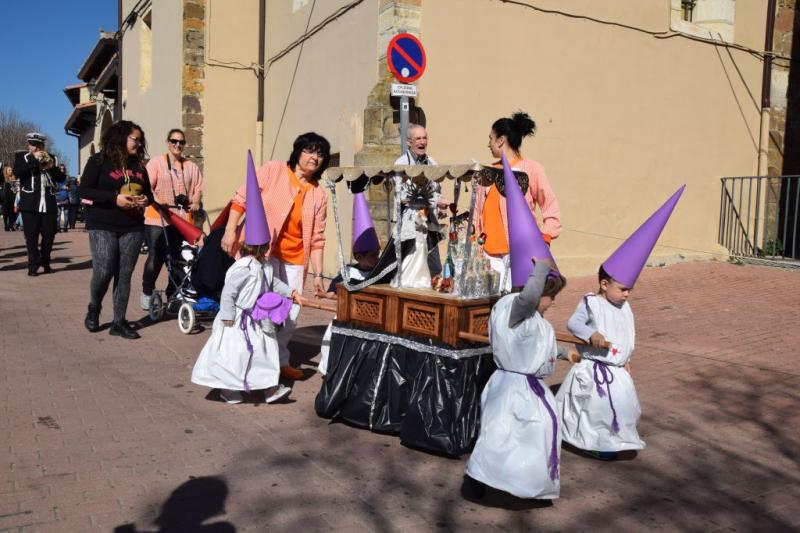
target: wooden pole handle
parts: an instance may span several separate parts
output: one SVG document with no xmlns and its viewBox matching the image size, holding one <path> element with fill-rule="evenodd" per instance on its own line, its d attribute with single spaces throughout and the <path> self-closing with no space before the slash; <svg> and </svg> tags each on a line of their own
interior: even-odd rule
<svg viewBox="0 0 800 533">
<path fill-rule="evenodd" d="M 578 345 L 587 346 L 590 344 L 577 337 L 565 332 L 557 332 L 555 336 L 557 341 L 567 343 Z M 489 340 L 488 336 L 480 335 L 462 331 L 457 335 L 462 339 L 473 342 L 478 342 L 488 344 Z M 609 348 L 609 344 L 607 341 L 603 347 L 607 349 Z"/>
<path fill-rule="evenodd" d="M 306 300 L 302 305 L 303 307 L 307 307 L 335 313 L 338 311 L 335 305 L 329 305 L 321 302 Z"/>
</svg>

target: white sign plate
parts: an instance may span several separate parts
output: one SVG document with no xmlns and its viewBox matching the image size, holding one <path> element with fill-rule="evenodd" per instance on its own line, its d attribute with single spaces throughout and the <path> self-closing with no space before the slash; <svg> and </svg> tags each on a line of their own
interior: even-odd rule
<svg viewBox="0 0 800 533">
<path fill-rule="evenodd" d="M 391 96 L 398 96 L 417 97 L 417 86 L 410 84 L 403 84 L 391 83 Z"/>
</svg>

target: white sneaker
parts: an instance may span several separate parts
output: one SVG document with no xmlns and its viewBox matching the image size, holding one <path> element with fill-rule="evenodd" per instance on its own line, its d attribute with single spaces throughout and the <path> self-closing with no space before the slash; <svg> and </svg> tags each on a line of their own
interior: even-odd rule
<svg viewBox="0 0 800 533">
<path fill-rule="evenodd" d="M 225 390 L 221 390 L 219 395 L 222 400 L 229 404 L 237 404 L 242 403 L 243 399 L 242 395 L 240 391 L 230 390 Z"/>
<path fill-rule="evenodd" d="M 291 392 L 291 388 L 286 386 L 280 383 L 278 386 L 271 389 L 273 391 L 271 395 L 269 394 L 269 390 L 267 392 L 266 403 L 273 403 L 279 400 L 288 396 Z"/>
<path fill-rule="evenodd" d="M 145 311 L 149 311 L 152 298 L 152 293 L 151 295 L 147 295 L 143 293 L 141 293 L 140 298 L 140 305 L 141 309 Z"/>
</svg>

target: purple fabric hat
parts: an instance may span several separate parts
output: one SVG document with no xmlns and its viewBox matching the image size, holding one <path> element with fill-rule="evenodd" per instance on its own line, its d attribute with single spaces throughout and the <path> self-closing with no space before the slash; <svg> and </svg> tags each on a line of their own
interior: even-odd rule
<svg viewBox="0 0 800 533">
<path fill-rule="evenodd" d="M 639 275 L 671 215 L 673 210 L 685 188 L 684 184 L 620 246 L 602 265 L 604 270 L 616 281 L 627 287 L 633 287 Z"/>
<path fill-rule="evenodd" d="M 353 253 L 363 253 L 375 250 L 379 250 L 380 246 L 364 193 L 360 192 L 353 195 L 353 238 L 352 249 Z"/>
<path fill-rule="evenodd" d="M 268 318 L 274 323 L 279 325 L 283 323 L 288 316 L 292 306 L 292 300 L 274 292 L 264 292 L 258 299 L 251 312 L 252 319 L 261 320 Z"/>
<path fill-rule="evenodd" d="M 246 183 L 246 206 L 245 229 L 245 244 L 253 246 L 264 245 L 270 242 L 270 235 L 256 174 L 252 153 L 248 150 L 247 172 Z"/>
<path fill-rule="evenodd" d="M 510 168 L 506 156 L 502 153 L 502 161 L 504 173 L 508 227 L 508 238 L 510 254 L 511 283 L 513 288 L 524 286 L 533 268 L 532 257 L 550 258 L 555 266 L 555 261 L 537 225 L 516 178 Z"/>
</svg>

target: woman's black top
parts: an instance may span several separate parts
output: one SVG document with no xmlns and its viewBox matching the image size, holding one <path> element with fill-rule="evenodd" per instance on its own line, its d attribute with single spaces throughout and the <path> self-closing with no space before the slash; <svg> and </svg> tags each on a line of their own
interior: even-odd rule
<svg viewBox="0 0 800 533">
<path fill-rule="evenodd" d="M 99 154 L 89 157 L 80 180 L 79 193 L 81 199 L 91 200 L 91 208 L 87 210 L 86 219 L 86 228 L 90 230 L 103 230 L 119 232 L 142 231 L 144 227 L 144 208 L 123 209 L 116 205 L 116 198 L 123 186 L 128 182 L 133 185 L 138 184 L 142 192 L 148 199 L 149 204 L 153 202 L 153 197 L 149 178 L 145 167 L 137 162 L 135 158 L 130 158 L 127 170 L 127 179 L 124 171 Z"/>
</svg>

